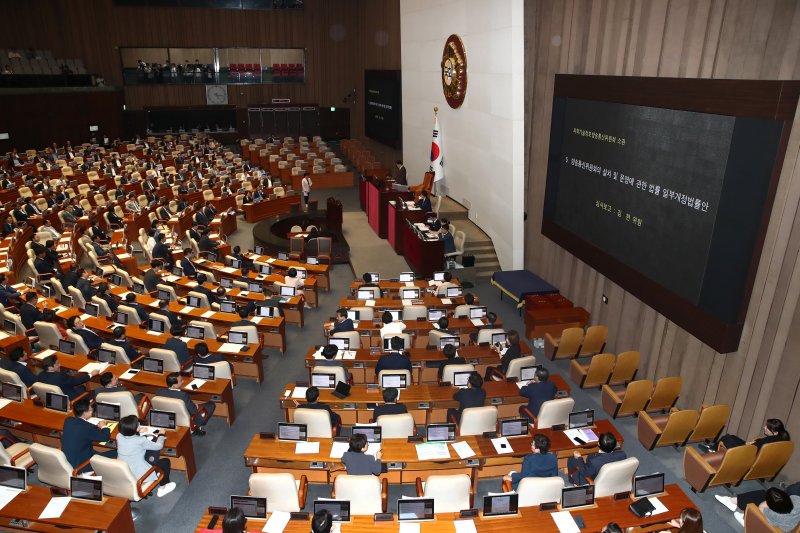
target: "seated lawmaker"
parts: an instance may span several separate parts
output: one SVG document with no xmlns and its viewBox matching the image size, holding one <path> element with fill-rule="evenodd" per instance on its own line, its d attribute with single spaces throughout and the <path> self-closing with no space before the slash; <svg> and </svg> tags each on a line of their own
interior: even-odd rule
<svg viewBox="0 0 800 533">
<path fill-rule="evenodd" d="M 591 478 L 595 478 L 603 465 L 614 462 L 626 459 L 627 455 L 622 449 L 617 449 L 617 439 L 612 433 L 607 432 L 600 435 L 599 440 L 599 453 L 590 454 L 584 459 L 582 455 L 579 451 L 573 451 L 573 457 L 568 459 L 568 470 L 570 481 L 577 485 L 582 485 L 587 483 L 587 477 Z"/>
<path fill-rule="evenodd" d="M 348 370 L 343 361 L 339 360 L 334 360 L 339 351 L 338 347 L 332 344 L 328 344 L 322 348 L 321 354 L 326 360 L 315 362 L 315 366 L 322 367 L 333 367 L 342 368 L 344 371 L 345 379 L 349 381 L 350 377 Z"/>
<path fill-rule="evenodd" d="M 422 210 L 426 213 L 432 212 L 432 206 L 430 198 L 429 199 L 429 194 L 426 190 L 422 190 L 420 196 L 417 200 L 415 204 L 418 208 Z"/>
<path fill-rule="evenodd" d="M 306 403 L 302 403 L 297 406 L 297 409 L 305 408 L 306 409 L 318 409 L 327 411 L 330 419 L 331 427 L 336 427 L 341 423 L 341 419 L 340 415 L 332 411 L 331 407 L 328 404 L 318 401 L 319 395 L 319 389 L 315 386 L 310 386 L 306 391 L 305 398 L 306 396 Z"/>
<path fill-rule="evenodd" d="M 381 356 L 376 364 L 375 371 L 376 377 L 383 370 L 405 370 L 412 371 L 412 367 L 410 358 L 407 354 L 403 352 L 404 345 L 404 341 L 400 336 L 391 337 L 390 344 L 392 352 Z"/>
<path fill-rule="evenodd" d="M 336 333 L 354 331 L 354 323 L 347 315 L 347 309 L 341 308 L 336 311 L 334 322 L 326 327 L 330 332 L 331 334 Z"/>
<path fill-rule="evenodd" d="M 68 329 L 71 330 L 81 338 L 89 349 L 90 350 L 94 350 L 99 349 L 101 344 L 103 343 L 103 339 L 99 335 L 89 328 L 86 328 L 84 323 L 79 316 L 73 316 L 68 319 L 67 323 Z"/>
<path fill-rule="evenodd" d="M 79 372 L 72 375 L 62 371 L 58 358 L 54 355 L 49 355 L 42 361 L 43 371 L 37 375 L 37 379 L 39 382 L 57 386 L 69 397 L 70 401 L 75 399 L 86 391 L 84 384 L 99 373 L 97 369 L 93 370 L 89 373 Z"/>
<path fill-rule="evenodd" d="M 172 372 L 166 376 L 166 380 L 167 388 L 158 390 L 156 394 L 158 396 L 175 398 L 180 400 L 184 403 L 193 423 L 199 428 L 193 434 L 198 436 L 202 436 L 206 433 L 203 428 L 209 421 L 215 410 L 215 404 L 209 401 L 202 404 L 199 410 L 192 400 L 188 392 L 181 390 L 182 378 L 179 372 Z"/>
<path fill-rule="evenodd" d="M 453 236 L 450 232 L 450 226 L 448 222 L 442 225 L 439 237 L 444 243 L 444 248 L 443 252 L 446 256 L 446 254 L 455 253 L 456 249 Z"/>
<path fill-rule="evenodd" d="M 16 373 L 25 385 L 27 387 L 32 386 L 37 380 L 36 376 L 32 373 L 27 364 L 28 360 L 27 354 L 22 347 L 15 347 L 10 352 L 7 358 L 0 358 L 0 368 Z"/>
<path fill-rule="evenodd" d="M 385 311 L 381 318 L 383 325 L 380 330 L 380 334 L 381 338 L 390 337 L 403 333 L 406 328 L 404 321 L 395 321 L 392 314 L 388 311 Z"/>
<path fill-rule="evenodd" d="M 374 457 L 365 453 L 368 449 L 368 442 L 366 436 L 362 433 L 355 433 L 350 437 L 349 450 L 343 454 L 342 461 L 346 467 L 347 475 L 379 475 L 382 470 L 382 464 L 381 459 L 383 454 L 382 450 L 378 450 Z"/>
<path fill-rule="evenodd" d="M 382 392 L 384 403 L 382 404 L 376 404 L 373 413 L 372 421 L 376 422 L 379 416 L 387 415 L 404 414 L 408 412 L 405 404 L 400 404 L 396 403 L 399 393 L 397 389 L 393 387 L 386 387 Z"/>
<path fill-rule="evenodd" d="M 110 441 L 111 433 L 104 420 L 95 425 L 87 420 L 93 416 L 93 408 L 88 398 L 82 398 L 73 405 L 74 416 L 68 417 L 64 420 L 61 442 L 61 448 L 67 460 L 74 469 L 85 463 L 94 455 L 98 453 L 94 448 L 95 443 Z M 116 458 L 116 450 L 109 450 L 99 454 L 111 458 Z M 78 472 L 88 472 L 92 468 L 88 464 Z"/>
<path fill-rule="evenodd" d="M 448 408 L 447 415 L 447 420 L 450 421 L 452 417 L 460 424 L 462 414 L 465 409 L 476 407 L 484 407 L 486 396 L 486 392 L 482 387 L 484 381 L 477 372 L 473 372 L 470 376 L 468 382 L 468 388 L 460 389 L 453 395 L 453 399 L 459 402 L 459 406 L 457 409 L 453 408 Z"/>
<path fill-rule="evenodd" d="M 557 387 L 554 383 L 549 381 L 549 371 L 543 367 L 539 367 L 535 373 L 534 380 L 523 387 L 519 392 L 520 396 L 524 397 L 528 399 L 527 409 L 535 416 L 538 416 L 540 410 L 542 405 L 545 401 L 553 400 L 557 392 Z M 527 416 L 524 408 L 520 408 L 520 415 Z"/>
<path fill-rule="evenodd" d="M 558 476 L 558 462 L 556 456 L 549 452 L 551 443 L 549 438 L 542 434 L 534 434 L 531 444 L 531 454 L 525 456 L 520 472 L 512 472 L 508 475 L 504 476 L 503 479 L 512 483 L 512 488 L 516 491 L 520 481 L 527 477 L 553 477 Z"/>
</svg>

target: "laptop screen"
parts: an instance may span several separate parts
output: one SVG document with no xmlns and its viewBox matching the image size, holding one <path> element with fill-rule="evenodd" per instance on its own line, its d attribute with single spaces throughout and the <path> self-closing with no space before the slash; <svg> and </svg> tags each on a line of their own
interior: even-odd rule
<svg viewBox="0 0 800 533">
<path fill-rule="evenodd" d="M 2 394 L 3 398 L 18 402 L 22 401 L 22 386 L 11 383 L 2 382 L 0 385 L 0 391 Z"/>
<path fill-rule="evenodd" d="M 317 257 L 312 257 L 310 256 L 306 258 L 306 260 L 307 264 L 311 265 L 315 265 L 319 264 L 318 261 Z"/>
<path fill-rule="evenodd" d="M 520 381 L 529 381 L 534 380 L 535 374 L 539 367 L 537 364 L 533 366 L 528 366 L 520 368 Z"/>
<path fill-rule="evenodd" d="M 102 479 L 95 479 L 73 476 L 70 479 L 70 496 L 73 498 L 99 502 L 103 502 L 103 496 Z"/>
<path fill-rule="evenodd" d="M 459 337 L 455 336 L 449 336 L 445 337 L 440 337 L 440 341 L 439 348 L 443 350 L 446 345 L 450 344 L 457 348 L 460 346 L 460 341 Z"/>
<path fill-rule="evenodd" d="M 134 282 L 133 285 L 133 292 L 139 294 L 146 294 L 147 292 L 145 285 L 141 283 L 138 283 Z"/>
<path fill-rule="evenodd" d="M 228 341 L 233 344 L 237 344 L 244 345 L 248 344 L 248 333 L 245 331 L 229 331 L 228 337 Z"/>
<path fill-rule="evenodd" d="M 171 295 L 169 291 L 163 289 L 159 289 L 157 292 L 157 298 L 160 300 L 165 300 L 169 301 L 171 299 Z"/>
<path fill-rule="evenodd" d="M 426 440 L 429 442 L 455 442 L 456 434 L 455 424 L 430 424 L 426 426 Z"/>
<path fill-rule="evenodd" d="M 349 350 L 349 339 L 343 338 L 332 337 L 328 339 L 329 344 L 336 346 L 340 350 Z"/>
<path fill-rule="evenodd" d="M 453 380 L 452 385 L 456 387 L 462 388 L 466 388 L 468 385 L 470 376 L 474 373 L 471 371 L 466 371 L 462 372 L 453 372 Z"/>
<path fill-rule="evenodd" d="M 118 274 L 112 274 L 110 277 L 111 283 L 114 285 L 121 286 L 122 284 L 122 279 L 120 275 Z"/>
<path fill-rule="evenodd" d="M 342 500 L 331 500 L 323 499 L 314 501 L 314 514 L 322 510 L 327 510 L 332 516 L 332 520 L 336 522 L 350 522 L 350 501 Z"/>
<path fill-rule="evenodd" d="M 115 316 L 114 321 L 119 324 L 127 325 L 128 323 L 128 318 L 129 320 L 128 314 L 120 311 L 119 311 L 114 314 L 116 315 Z"/>
<path fill-rule="evenodd" d="M 369 443 L 377 443 L 381 442 L 382 432 L 381 426 L 359 425 L 354 425 L 352 429 L 352 434 L 360 433 L 365 435 Z"/>
<path fill-rule="evenodd" d="M 197 339 L 201 340 L 204 339 L 205 333 L 205 328 L 198 326 L 188 326 L 186 330 L 186 336 L 193 339 Z"/>
<path fill-rule="evenodd" d="M 12 335 L 16 335 L 16 325 L 14 321 L 6 319 L 4 319 L 4 330 L 10 334 Z"/>
<path fill-rule="evenodd" d="M 485 317 L 487 313 L 487 309 L 484 305 L 480 307 L 471 307 L 469 310 L 469 319 L 481 319 Z"/>
<path fill-rule="evenodd" d="M 428 321 L 432 322 L 436 322 L 441 318 L 446 316 L 447 311 L 444 309 L 428 309 L 427 316 Z"/>
<path fill-rule="evenodd" d="M 286 252 L 279 252 L 278 255 L 278 259 L 282 261 L 288 261 L 289 257 L 289 254 Z"/>
<path fill-rule="evenodd" d="M 298 441 L 307 441 L 307 426 L 304 424 L 282 423 L 278 423 L 278 436 L 279 440 Z"/>
<path fill-rule="evenodd" d="M 446 271 L 437 271 L 433 273 L 433 280 L 441 282 L 444 281 Z"/>
<path fill-rule="evenodd" d="M 497 333 L 493 333 L 492 336 L 492 344 L 500 344 L 505 343 L 507 336 L 508 335 L 504 332 L 501 332 Z"/>
<path fill-rule="evenodd" d="M 95 406 L 96 412 L 96 416 L 103 419 L 113 421 L 120 421 L 120 405 L 104 402 L 96 402 Z"/>
<path fill-rule="evenodd" d="M 410 282 L 414 282 L 415 280 L 415 276 L 414 272 L 401 272 L 399 275 L 399 282 L 407 283 Z"/>
<path fill-rule="evenodd" d="M 407 378 L 406 374 L 398 374 L 384 373 L 381 377 L 381 388 L 385 389 L 390 388 L 405 389 L 407 386 Z"/>
<path fill-rule="evenodd" d="M 499 516 L 514 515 L 518 513 L 518 493 L 506 493 L 508 494 L 503 494 L 484 496 L 483 512 L 484 516 Z"/>
<path fill-rule="evenodd" d="M 357 299 L 360 300 L 371 300 L 374 298 L 374 294 L 372 290 L 370 289 L 359 289 L 357 292 Z"/>
<path fill-rule="evenodd" d="M 428 521 L 434 519 L 434 498 L 402 498 L 398 500 L 398 521 Z"/>
<path fill-rule="evenodd" d="M 527 435 L 529 426 L 527 419 L 519 418 L 521 419 L 508 419 L 500 421 L 500 435 L 503 437 L 511 437 Z"/>
<path fill-rule="evenodd" d="M 160 374 L 163 373 L 163 360 L 149 357 L 145 357 L 143 360 L 143 364 L 142 369 L 147 372 L 156 373 Z"/>
<path fill-rule="evenodd" d="M 26 490 L 26 468 L 19 468 L 11 466 L 0 466 L 0 486 L 21 490 Z"/>
<path fill-rule="evenodd" d="M 217 254 L 213 253 L 208 253 L 206 257 L 206 259 L 210 262 L 216 262 L 218 258 Z"/>
<path fill-rule="evenodd" d="M 391 315 L 392 317 L 392 321 L 401 321 L 402 319 L 402 310 L 387 310 Z"/>
<path fill-rule="evenodd" d="M 59 302 L 66 307 L 72 307 L 72 299 L 70 296 L 66 295 L 61 295 L 60 299 L 59 297 Z"/>
<path fill-rule="evenodd" d="M 116 364 L 116 359 L 117 354 L 115 351 L 103 348 L 98 349 L 98 361 L 103 363 Z"/>
<path fill-rule="evenodd" d="M 250 282 L 249 281 L 247 290 L 250 292 L 254 292 L 258 293 L 262 292 L 262 286 L 260 283 L 256 282 Z"/>
<path fill-rule="evenodd" d="M 314 372 L 311 376 L 311 385 L 318 388 L 325 389 L 333 389 L 336 384 L 336 374 L 318 373 Z"/>
<path fill-rule="evenodd" d="M 181 277 L 183 276 L 183 270 L 181 266 L 175 265 L 172 270 L 173 275 Z"/>
<path fill-rule="evenodd" d="M 270 275 L 271 273 L 271 265 L 267 264 L 262 264 L 261 266 L 260 264 L 259 272 L 264 275 Z"/>
<path fill-rule="evenodd" d="M 58 347 L 58 351 L 67 354 L 71 355 L 75 355 L 75 342 L 73 341 L 63 339 L 59 339 Z"/>
<path fill-rule="evenodd" d="M 371 280 L 372 283 L 378 283 L 380 280 L 380 276 L 378 272 L 369 272 L 369 273 Z"/>
<path fill-rule="evenodd" d="M 242 265 L 242 264 L 241 260 L 236 259 L 232 259 L 231 261 L 231 265 L 230 266 L 235 269 L 240 269 Z"/>
<path fill-rule="evenodd" d="M 45 401 L 45 407 L 48 409 L 55 410 L 63 412 L 67 412 L 69 409 L 69 399 L 67 395 L 59 394 L 50 392 L 46 392 Z"/>
<path fill-rule="evenodd" d="M 233 286 L 233 280 L 230 278 L 221 278 L 220 281 L 220 286 L 227 289 L 228 288 L 232 288 Z"/>
<path fill-rule="evenodd" d="M 273 315 L 273 307 L 264 305 L 263 305 L 256 307 L 256 316 L 261 317 L 272 317 Z"/>
<path fill-rule="evenodd" d="M 262 246 L 256 246 L 254 252 L 255 254 L 259 255 L 263 255 L 264 253 L 264 247 Z"/>
<path fill-rule="evenodd" d="M 401 299 L 419 299 L 420 295 L 420 290 L 417 288 L 405 288 L 401 290 Z"/>
<path fill-rule="evenodd" d="M 220 304 L 220 312 L 227 313 L 235 313 L 236 311 L 236 306 L 235 302 L 229 301 L 220 301 L 219 306 Z"/>
<path fill-rule="evenodd" d="M 213 381 L 215 378 L 215 367 L 211 365 L 199 364 L 197 363 L 193 365 L 193 377 L 198 379 L 209 380 Z"/>
<path fill-rule="evenodd" d="M 154 409 L 150 409 L 149 414 L 149 425 L 155 427 L 167 429 L 175 429 L 176 425 L 176 413 L 169 411 L 163 411 Z"/>
<path fill-rule="evenodd" d="M 267 499 L 263 497 L 242 496 L 232 495 L 230 497 L 230 503 L 231 507 L 239 507 L 247 518 L 266 518 L 267 508 Z"/>
<path fill-rule="evenodd" d="M 85 308 L 86 313 L 94 317 L 100 316 L 99 315 L 99 304 L 95 303 L 87 303 L 86 306 L 86 310 Z"/>
<path fill-rule="evenodd" d="M 191 307 L 196 307 L 196 308 L 201 306 L 201 301 L 199 297 L 190 295 L 187 299 L 187 305 Z"/>
<path fill-rule="evenodd" d="M 296 289 L 297 288 L 284 285 L 280 286 L 280 296 L 283 297 L 294 297 L 296 294 Z"/>
<path fill-rule="evenodd" d="M 360 319 L 360 311 L 356 310 L 347 310 L 347 318 L 351 319 L 353 321 L 359 321 Z"/>
<path fill-rule="evenodd" d="M 151 318 L 149 321 L 150 330 L 156 332 L 160 333 L 164 333 L 166 326 L 165 321 L 155 318 Z"/>
<path fill-rule="evenodd" d="M 571 412 L 569 415 L 568 425 L 569 429 L 573 429 L 592 426 L 594 422 L 594 410 L 589 409 L 583 411 Z"/>
<path fill-rule="evenodd" d="M 449 298 L 460 297 L 462 294 L 462 289 L 459 285 L 455 287 L 447 287 L 446 290 L 446 296 Z"/>
<path fill-rule="evenodd" d="M 656 473 L 652 474 L 639 476 L 634 477 L 633 489 L 635 498 L 640 498 L 662 493 L 664 492 L 665 477 L 664 473 Z"/>
<path fill-rule="evenodd" d="M 296 269 L 297 277 L 299 279 L 306 279 L 307 277 L 307 271 L 304 269 Z"/>
<path fill-rule="evenodd" d="M 589 484 L 578 486 L 562 488 L 562 495 L 561 504 L 562 510 L 565 510 L 593 505 L 594 503 L 594 485 Z"/>
</svg>

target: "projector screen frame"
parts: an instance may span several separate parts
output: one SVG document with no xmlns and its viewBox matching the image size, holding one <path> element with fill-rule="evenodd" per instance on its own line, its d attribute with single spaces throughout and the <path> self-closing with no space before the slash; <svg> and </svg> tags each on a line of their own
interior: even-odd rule
<svg viewBox="0 0 800 533">
<path fill-rule="evenodd" d="M 724 322 L 660 285 L 581 237 L 571 232 L 546 216 L 547 208 L 542 211 L 542 234 L 681 327 L 721 354 L 737 351 L 760 259 L 800 92 L 800 81 L 786 81 L 658 78 L 609 76 L 569 75 L 557 74 L 554 83 L 553 101 L 559 98 L 571 98 L 732 116 L 761 118 L 783 122 L 780 140 L 773 164 L 767 193 L 747 273 L 746 282 L 735 322 Z M 546 190 L 553 186 L 549 181 L 550 173 L 549 169 Z M 555 156 L 548 151 L 549 165 Z"/>
</svg>

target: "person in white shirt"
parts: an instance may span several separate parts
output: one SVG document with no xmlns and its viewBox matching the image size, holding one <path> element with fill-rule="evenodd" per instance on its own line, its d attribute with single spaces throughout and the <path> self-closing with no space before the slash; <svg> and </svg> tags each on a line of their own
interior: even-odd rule
<svg viewBox="0 0 800 533">
<path fill-rule="evenodd" d="M 52 239 L 56 241 L 60 240 L 60 233 L 54 228 L 49 220 L 45 219 L 43 225 L 39 228 L 39 232 L 46 232 L 52 235 Z"/>
<path fill-rule="evenodd" d="M 154 248 L 157 243 L 155 236 L 155 231 L 151 229 L 148 234 L 149 235 L 146 243 L 147 247 L 149 253 L 152 254 Z"/>
<path fill-rule="evenodd" d="M 385 338 L 387 336 L 394 336 L 403 333 L 407 326 L 401 321 L 393 321 L 392 315 L 389 311 L 385 311 L 383 314 L 381 319 L 384 324 L 380 331 L 381 338 Z"/>
<path fill-rule="evenodd" d="M 289 268 L 286 275 L 284 279 L 283 285 L 294 287 L 302 287 L 304 284 L 304 280 L 297 275 L 297 270 L 294 268 Z"/>
<path fill-rule="evenodd" d="M 305 206 L 307 207 L 309 200 L 311 189 L 313 183 L 308 174 L 305 174 L 301 182 L 303 194 L 304 202 Z"/>
</svg>

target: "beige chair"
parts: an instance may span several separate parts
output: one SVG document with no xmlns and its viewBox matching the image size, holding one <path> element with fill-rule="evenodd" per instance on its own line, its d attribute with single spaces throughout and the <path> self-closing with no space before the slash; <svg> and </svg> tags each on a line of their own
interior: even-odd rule
<svg viewBox="0 0 800 533">
<path fill-rule="evenodd" d="M 308 438 L 331 438 L 337 435 L 337 428 L 332 426 L 329 413 L 325 410 L 317 409 L 309 409 L 297 408 L 294 413 L 293 419 L 295 424 L 305 424 L 307 428 L 307 434 Z"/>
<path fill-rule="evenodd" d="M 128 325 L 141 325 L 141 320 L 138 313 L 136 309 L 126 305 L 118 305 L 118 312 L 124 313 L 128 318 Z"/>
<path fill-rule="evenodd" d="M 174 288 L 172 286 L 164 284 L 156 284 L 156 291 L 164 291 L 168 293 L 170 302 L 176 302 L 178 298 Z"/>
<path fill-rule="evenodd" d="M 667 446 L 671 445 L 677 447 L 685 444 L 689 436 L 695 427 L 700 414 L 695 410 L 681 410 L 673 409 L 670 414 L 651 417 L 647 412 L 640 412 L 637 423 L 637 435 L 639 440 L 645 448 L 651 450 L 657 447 Z"/>
<path fill-rule="evenodd" d="M 164 472 L 154 465 L 149 469 L 138 479 L 134 476 L 127 462 L 123 460 L 110 458 L 97 454 L 91 458 L 90 463 L 96 475 L 102 478 L 103 493 L 108 495 L 127 499 L 133 502 L 137 502 L 146 497 L 155 489 L 164 476 Z"/>
<path fill-rule="evenodd" d="M 190 320 L 188 325 L 202 328 L 204 331 L 204 339 L 216 340 L 217 336 L 213 326 L 210 322 L 199 320 Z"/>
<path fill-rule="evenodd" d="M 62 338 L 57 326 L 53 323 L 38 321 L 34 323 L 34 328 L 39 338 L 39 345 L 45 348 L 57 349 L 59 342 Z"/>
<path fill-rule="evenodd" d="M 583 364 L 574 359 L 570 363 L 570 378 L 581 388 L 591 388 L 600 387 L 608 381 L 611 375 L 617 359 L 613 353 L 602 353 L 594 355 L 588 364 Z"/>
<path fill-rule="evenodd" d="M 418 497 L 433 498 L 435 513 L 454 513 L 471 508 L 473 501 L 473 487 L 470 477 L 466 474 L 456 474 L 454 475 L 430 475 L 425 482 L 420 477 L 416 477 L 416 489 Z"/>
<path fill-rule="evenodd" d="M 297 481 L 292 473 L 255 473 L 250 475 L 249 482 L 250 496 L 266 498 L 270 512 L 299 512 L 305 507 L 308 485 L 307 477 L 303 475 Z"/>
<path fill-rule="evenodd" d="M 227 379 L 231 381 L 234 387 L 236 383 L 235 376 L 232 365 L 226 361 L 217 361 L 219 362 L 210 363 L 209 366 L 214 366 L 214 373 L 215 379 Z"/>
<path fill-rule="evenodd" d="M 377 513 L 386 512 L 388 493 L 388 481 L 372 475 L 364 475 L 358 476 L 354 475 L 340 474 L 335 478 L 332 496 L 335 499 L 347 500 L 351 502 L 351 515 L 358 516 L 371 516 Z"/>
<path fill-rule="evenodd" d="M 151 399 L 151 405 L 153 409 L 175 413 L 176 417 L 176 425 L 179 426 L 189 427 L 191 431 L 196 431 L 200 427 L 192 422 L 192 417 L 182 399 L 160 396 L 153 396 Z M 206 410 L 199 405 L 197 413 L 202 413 Z"/>
<path fill-rule="evenodd" d="M 679 397 L 682 384 L 682 378 L 678 376 L 661 378 L 657 381 L 650 399 L 645 408 L 646 412 L 661 411 L 666 412 L 676 404 Z"/>
<path fill-rule="evenodd" d="M 67 333 L 68 340 L 75 342 L 75 355 L 86 355 L 89 353 L 89 349 L 82 337 L 78 335 L 72 330 L 68 328 Z"/>
<path fill-rule="evenodd" d="M 453 313 L 454 318 L 468 318 L 470 309 L 473 306 L 465 304 L 455 306 Z M 446 295 L 446 292 L 441 293 Z"/>
<path fill-rule="evenodd" d="M 466 372 L 475 372 L 475 367 L 471 364 L 454 364 L 445 366 L 442 372 L 442 377 L 441 382 L 446 383 L 453 383 L 455 373 Z"/>
<path fill-rule="evenodd" d="M 161 348 L 152 348 L 149 353 L 149 357 L 163 361 L 163 370 L 168 373 L 173 372 L 180 372 L 181 366 L 177 356 L 174 351 Z"/>
<path fill-rule="evenodd" d="M 580 349 L 576 357 L 588 357 L 602 352 L 605 347 L 608 334 L 608 326 L 591 326 L 587 329 Z"/>
<path fill-rule="evenodd" d="M 22 398 L 25 399 L 29 398 L 28 388 L 21 379 L 19 375 L 15 372 L 3 369 L 0 369 L 0 382 L 5 383 L 16 385 L 21 387 Z"/>
<path fill-rule="evenodd" d="M 312 382 L 314 374 L 333 374 L 337 383 L 340 382 L 348 383 L 352 380 L 347 380 L 345 368 L 336 366 L 316 366 L 311 369 Z"/>
<path fill-rule="evenodd" d="M 115 404 L 120 406 L 120 418 L 134 414 L 140 419 L 145 419 L 150 406 L 150 401 L 147 395 L 142 395 L 141 401 L 137 403 L 132 392 L 128 391 L 118 391 L 116 392 L 109 392 L 97 393 L 95 397 L 96 402 Z"/>
<path fill-rule="evenodd" d="M 510 361 L 508 367 L 506 374 L 504 374 L 497 369 L 493 369 L 492 377 L 499 377 L 502 382 L 510 378 L 514 378 L 518 380 L 521 378 L 521 373 L 523 368 L 532 367 L 536 365 L 536 360 L 535 356 L 532 355 L 528 356 L 520 357 Z"/>
<path fill-rule="evenodd" d="M 61 450 L 38 443 L 30 444 L 29 451 L 30 455 L 33 460 L 38 465 L 37 472 L 38 481 L 44 484 L 64 489 L 70 489 L 70 477 L 76 474 L 78 469 L 83 467 L 81 464 L 74 467 L 70 464 Z"/>
<path fill-rule="evenodd" d="M 613 372 L 608 381 L 608 385 L 612 386 L 625 385 L 634 380 L 638 371 L 640 360 L 640 351 L 627 351 L 619 354 L 617 356 Z"/>
<path fill-rule="evenodd" d="M 11 444 L 8 448 L 6 448 L 0 444 L 0 465 L 7 466 L 12 466 L 29 469 L 33 466 L 35 462 L 29 452 L 30 444 L 19 442 Z"/>
<path fill-rule="evenodd" d="M 409 305 L 403 307 L 403 317 L 404 321 L 413 321 L 419 318 L 427 318 L 427 307 L 424 305 Z"/>
<path fill-rule="evenodd" d="M 757 449 L 755 445 L 744 445 L 722 451 L 705 454 L 700 453 L 693 447 L 689 446 L 685 447 L 683 460 L 684 476 L 694 492 L 702 492 L 707 488 L 722 485 L 738 485 L 753 465 L 756 457 Z"/>
<path fill-rule="evenodd" d="M 496 431 L 498 414 L 497 407 L 493 406 L 488 406 L 468 408 L 463 410 L 460 421 L 457 425 L 457 431 L 460 436 L 481 435 L 486 432 Z"/>
<path fill-rule="evenodd" d="M 565 485 L 564 480 L 559 476 L 541 478 L 533 477 L 528 477 L 521 479 L 516 490 L 518 496 L 518 503 L 519 507 L 529 507 L 539 505 L 543 503 L 560 502 L 562 491 Z M 503 490 L 509 492 L 513 491 L 511 482 L 503 480 Z"/>
<path fill-rule="evenodd" d="M 413 415 L 408 412 L 403 414 L 385 415 L 379 416 L 375 422 L 382 428 L 382 439 L 392 438 L 405 439 L 414 435 L 416 430 Z"/>
<path fill-rule="evenodd" d="M 572 328 L 567 328 L 563 330 L 559 338 L 554 338 L 549 333 L 545 333 L 545 353 L 550 355 L 551 360 L 570 358 L 576 357 L 580 352 L 584 337 L 584 332 L 582 328 L 576 327 Z"/>
<path fill-rule="evenodd" d="M 541 406 L 537 417 L 533 417 L 533 415 L 526 407 L 527 416 L 533 420 L 537 429 L 548 429 L 558 425 L 567 425 L 569 420 L 569 415 L 574 408 L 575 399 L 569 398 L 559 398 L 543 402 Z"/>
<path fill-rule="evenodd" d="M 382 385 L 384 376 L 395 376 L 399 375 L 401 376 L 405 376 L 405 381 L 407 386 L 412 384 L 412 376 L 410 371 L 406 369 L 404 370 L 399 369 L 397 370 L 384 370 L 380 371 L 377 377 L 377 383 Z"/>
<path fill-rule="evenodd" d="M 596 477 L 593 481 L 595 488 L 595 498 L 600 498 L 624 492 L 630 492 L 632 488 L 633 478 L 639 465 L 639 460 L 634 457 L 630 457 L 623 460 L 609 463 L 602 466 Z"/>
<path fill-rule="evenodd" d="M 699 419 L 693 431 L 689 437 L 686 443 L 703 442 L 710 442 L 718 440 L 722 434 L 723 430 L 727 423 L 730 415 L 730 405 L 726 404 L 720 404 L 716 405 L 706 406 L 701 409 Z"/>
<path fill-rule="evenodd" d="M 607 385 L 603 385 L 601 395 L 601 401 L 604 411 L 613 418 L 631 416 L 643 410 L 650 399 L 653 389 L 653 382 L 650 380 L 638 380 L 630 382 L 626 388 L 621 390 L 617 390 L 613 389 Z"/>
<path fill-rule="evenodd" d="M 339 332 L 332 335 L 333 338 L 344 338 L 349 340 L 349 350 L 356 350 L 361 348 L 361 343 L 360 336 L 358 331 L 349 331 L 347 332 Z"/>
<path fill-rule="evenodd" d="M 351 307 L 350 310 L 359 312 L 359 320 L 372 321 L 374 320 L 374 308 L 370 307 Z"/>
<path fill-rule="evenodd" d="M 132 364 L 128 357 L 123 347 L 103 342 L 100 346 L 101 349 L 109 350 L 115 352 L 115 364 Z"/>
<path fill-rule="evenodd" d="M 68 289 L 69 294 L 72 299 L 73 307 L 83 310 L 85 310 L 86 302 L 81 292 L 75 287 L 71 285 Z"/>
<path fill-rule="evenodd" d="M 200 302 L 200 307 L 210 309 L 210 305 L 206 294 L 193 291 L 188 292 L 188 296 L 197 297 Z"/>
<path fill-rule="evenodd" d="M 505 333 L 505 330 L 502 328 L 486 328 L 478 331 L 477 343 L 480 344 L 491 343 L 493 334 Z"/>
</svg>

